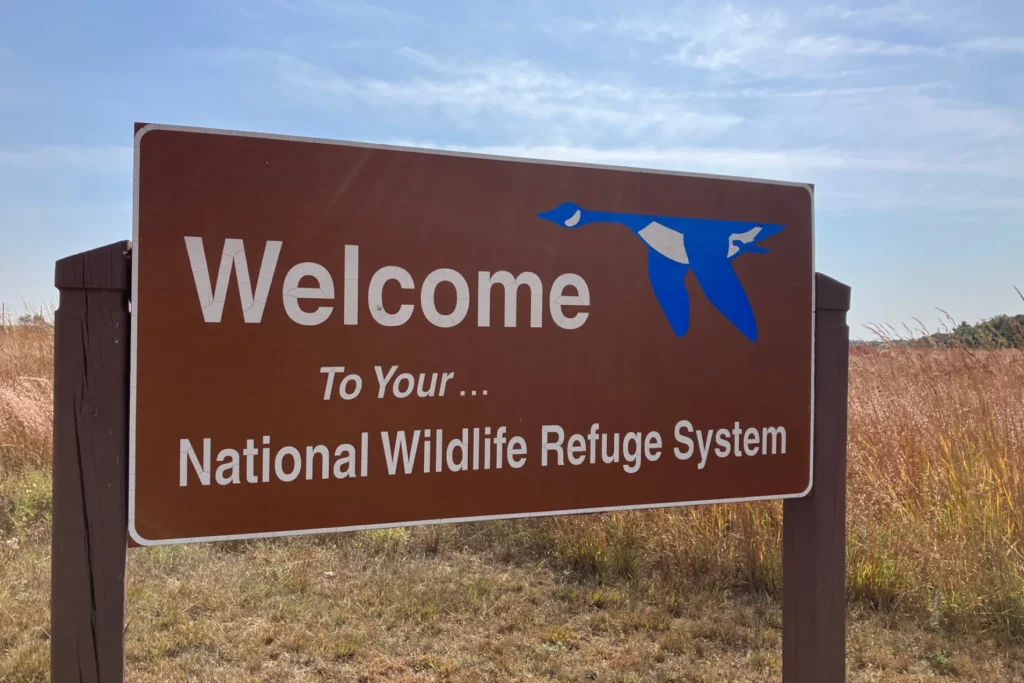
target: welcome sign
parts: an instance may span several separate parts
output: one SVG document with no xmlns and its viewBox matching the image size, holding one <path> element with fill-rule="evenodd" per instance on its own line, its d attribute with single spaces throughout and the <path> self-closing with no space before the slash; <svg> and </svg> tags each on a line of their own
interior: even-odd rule
<svg viewBox="0 0 1024 683">
<path fill-rule="evenodd" d="M 805 496 L 812 475 L 813 196 L 806 185 L 513 159 L 149 124 L 136 131 L 129 470 L 129 531 L 139 545 L 202 541 L 431 523 Z"/>
</svg>

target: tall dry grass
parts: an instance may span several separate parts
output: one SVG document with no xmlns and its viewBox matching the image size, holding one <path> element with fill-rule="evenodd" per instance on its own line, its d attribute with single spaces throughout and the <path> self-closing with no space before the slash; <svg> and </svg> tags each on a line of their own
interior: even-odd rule
<svg viewBox="0 0 1024 683">
<path fill-rule="evenodd" d="M 51 460 L 52 436 L 53 349 L 53 331 L 48 325 L 12 325 L 0 320 L 0 474 L 48 468 Z"/>
<path fill-rule="evenodd" d="M 990 629 L 1014 639 L 1024 638 L 1024 364 L 1024 350 L 912 349 L 889 346 L 852 353 L 850 379 L 848 531 L 848 594 L 854 607 L 915 614 L 937 625 L 974 630 Z M 781 503 L 771 502 L 480 524 L 416 530 L 428 545 L 444 542 L 500 554 L 508 560 L 545 558 L 590 583 L 625 583 L 659 594 L 669 603 L 682 591 L 754 591 L 777 595 L 781 586 Z M 49 468 L 51 442 L 52 332 L 46 327 L 0 327 L 0 500 L 19 487 L 4 485 Z M 401 531 L 374 535 L 401 540 Z M 229 543 L 216 553 L 239 551 Z"/>
<path fill-rule="evenodd" d="M 885 610 L 896 609 L 920 615 L 936 625 L 976 630 L 994 630 L 1013 639 L 1024 638 L 1024 351 L 1004 349 L 972 351 L 961 347 L 910 349 L 892 345 L 855 352 L 851 355 L 848 460 L 847 594 L 855 605 Z M 777 594 L 781 587 L 781 503 L 771 502 L 550 520 L 546 525 L 550 547 L 563 564 L 598 579 L 619 574 L 679 591 L 701 584 L 715 590 L 751 589 Z"/>
<path fill-rule="evenodd" d="M 849 490 L 850 494 L 849 585 L 853 595 L 878 606 L 904 606 L 953 623 L 977 623 L 1024 637 L 1024 352 L 1019 350 L 907 349 L 888 347 L 851 358 Z"/>
</svg>

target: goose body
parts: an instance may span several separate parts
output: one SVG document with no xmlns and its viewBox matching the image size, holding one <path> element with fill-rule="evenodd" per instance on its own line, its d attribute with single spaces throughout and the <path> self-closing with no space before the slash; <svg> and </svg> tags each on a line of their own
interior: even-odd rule
<svg viewBox="0 0 1024 683">
<path fill-rule="evenodd" d="M 785 225 L 608 212 L 586 210 L 568 201 L 548 211 L 539 213 L 538 217 L 570 229 L 596 223 L 613 223 L 626 226 L 649 247 L 648 271 L 654 292 L 674 331 L 679 336 L 685 335 L 689 326 L 689 299 L 684 280 L 689 271 L 693 270 L 702 290 L 714 306 L 741 332 L 752 341 L 757 340 L 757 325 L 749 300 L 730 263 L 735 258 L 745 252 L 765 253 L 759 242 L 783 230 Z"/>
</svg>

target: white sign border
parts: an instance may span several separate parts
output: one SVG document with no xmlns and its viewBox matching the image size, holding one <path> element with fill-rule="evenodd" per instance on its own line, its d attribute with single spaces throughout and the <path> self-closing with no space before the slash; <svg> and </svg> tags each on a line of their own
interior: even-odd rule
<svg viewBox="0 0 1024 683">
<path fill-rule="evenodd" d="M 450 523 L 543 517 L 631 510 L 652 509 L 797 498 L 805 497 L 812 490 L 814 471 L 814 416 L 815 380 L 814 363 L 816 328 L 815 312 L 816 296 L 814 191 L 810 184 L 783 181 L 635 167 L 514 157 L 413 147 L 274 134 L 150 123 L 140 128 L 134 138 L 133 171 L 133 215 L 129 421 L 128 494 L 128 534 L 139 546 L 148 546 L 294 536 Z M 811 349 L 810 454 L 809 481 L 805 490 L 797 494 L 592 508 L 450 518 L 311 529 L 156 540 L 143 539 L 135 527 L 135 484 L 138 315 L 139 306 L 138 277 L 140 261 L 139 215 L 140 163 L 141 141 L 145 134 L 155 130 L 261 138 L 273 140 L 290 141 L 503 161 L 669 175 L 798 187 L 806 188 L 811 198 Z"/>
</svg>

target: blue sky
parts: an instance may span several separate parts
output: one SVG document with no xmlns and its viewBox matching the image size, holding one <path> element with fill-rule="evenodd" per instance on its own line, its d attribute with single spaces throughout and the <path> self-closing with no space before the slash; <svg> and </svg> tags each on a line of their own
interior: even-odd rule
<svg viewBox="0 0 1024 683">
<path fill-rule="evenodd" d="M 389 2 L 362 0 L 180 0 L 174 3 L 12 2 L 0 6 L 0 301 L 11 307 L 54 305 L 53 262 L 63 256 L 131 236 L 132 123 L 137 120 L 791 180 L 816 184 L 817 268 L 854 286 L 853 334 L 867 337 L 866 323 L 939 325 L 939 306 L 960 321 L 1024 309 L 1013 285 L 1024 288 L 1024 8 L 1018 0 L 822 4 L 818 2 L 559 2 L 554 0 Z"/>
</svg>

